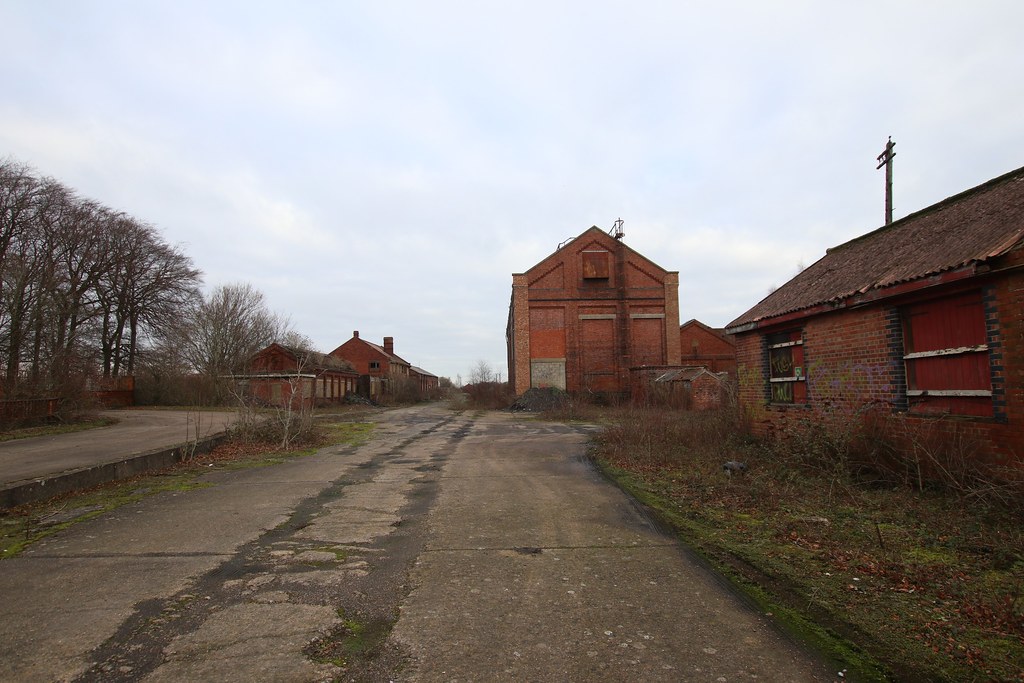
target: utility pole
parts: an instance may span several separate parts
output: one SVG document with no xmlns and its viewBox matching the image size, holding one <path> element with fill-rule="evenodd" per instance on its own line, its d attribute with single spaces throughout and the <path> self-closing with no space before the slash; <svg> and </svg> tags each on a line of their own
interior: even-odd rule
<svg viewBox="0 0 1024 683">
<path fill-rule="evenodd" d="M 893 159 L 895 155 L 894 149 L 895 145 L 890 136 L 884 150 L 877 158 L 878 164 L 876 170 L 886 166 L 885 194 L 885 225 L 889 225 L 892 221 L 892 179 Z"/>
</svg>

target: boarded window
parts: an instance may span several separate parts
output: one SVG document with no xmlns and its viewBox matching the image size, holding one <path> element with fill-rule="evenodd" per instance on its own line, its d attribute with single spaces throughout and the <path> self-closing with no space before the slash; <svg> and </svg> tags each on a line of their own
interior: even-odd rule
<svg viewBox="0 0 1024 683">
<path fill-rule="evenodd" d="M 597 392 L 618 391 L 615 345 L 615 319 L 584 319 L 579 322 L 581 326 L 580 353 L 583 384 L 584 389 Z"/>
<path fill-rule="evenodd" d="M 770 335 L 767 340 L 769 356 L 769 379 L 771 402 L 781 404 L 799 404 L 806 403 L 806 380 L 802 337 L 800 329 Z"/>
<path fill-rule="evenodd" d="M 638 318 L 631 321 L 631 329 L 633 344 L 631 361 L 633 366 L 655 365 L 664 365 L 666 361 L 664 349 L 664 318 Z"/>
<path fill-rule="evenodd" d="M 991 378 L 984 312 L 980 291 L 906 306 L 902 311 L 908 402 L 912 411 L 919 412 L 976 416 L 992 416 Z"/>
<path fill-rule="evenodd" d="M 564 308 L 530 308 L 530 358 L 535 359 L 544 359 L 565 358 L 565 333 Z"/>
<path fill-rule="evenodd" d="M 608 279 L 610 275 L 609 260 L 610 252 L 602 251 L 586 251 L 582 253 L 582 271 L 584 279 Z"/>
</svg>

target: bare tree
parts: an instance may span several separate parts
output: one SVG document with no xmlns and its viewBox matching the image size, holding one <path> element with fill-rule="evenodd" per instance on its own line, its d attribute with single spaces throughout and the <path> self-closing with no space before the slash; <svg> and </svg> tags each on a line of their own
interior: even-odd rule
<svg viewBox="0 0 1024 683">
<path fill-rule="evenodd" d="M 110 267 L 99 288 L 103 314 L 101 336 L 101 351 L 104 377 L 133 373 L 141 334 L 158 337 L 171 330 L 183 312 L 198 296 L 199 271 L 194 268 L 190 258 L 161 240 L 153 227 L 124 215 L 110 216 L 110 233 L 112 242 L 117 245 L 118 260 Z"/>
<path fill-rule="evenodd" d="M 284 337 L 288 330 L 288 322 L 268 309 L 263 294 L 247 282 L 216 287 L 208 296 L 196 299 L 173 335 L 179 345 L 184 359 L 194 371 L 203 375 L 215 386 L 219 386 L 221 378 L 243 370 L 246 363 L 254 354 L 277 339 Z M 220 401 L 228 396 L 224 391 L 217 390 L 215 398 Z"/>
<path fill-rule="evenodd" d="M 480 358 L 470 370 L 469 382 L 472 384 L 478 384 L 495 381 L 494 373 L 491 367 L 487 361 Z"/>
<path fill-rule="evenodd" d="M 15 162 L 0 160 L 0 363 L 4 363 L 3 388 L 6 396 L 48 394 L 68 397 L 101 362 L 106 376 L 132 371 L 141 338 L 158 336 L 170 320 L 181 319 L 180 309 L 196 297 L 199 274 L 188 257 L 164 243 L 155 230 L 129 216 L 80 197 L 56 180 L 37 177 L 31 169 Z"/>
</svg>

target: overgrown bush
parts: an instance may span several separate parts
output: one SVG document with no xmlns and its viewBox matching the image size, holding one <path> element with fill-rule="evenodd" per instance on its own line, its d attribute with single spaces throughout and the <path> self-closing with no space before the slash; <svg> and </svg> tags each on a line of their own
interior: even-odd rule
<svg viewBox="0 0 1024 683">
<path fill-rule="evenodd" d="M 607 428 L 600 437 L 603 445 L 624 462 L 642 466 L 698 466 L 706 468 L 720 468 L 723 462 L 734 459 L 743 440 L 739 425 L 738 411 L 732 408 L 694 412 L 632 406 L 621 409 L 615 413 L 613 425 Z"/>
<path fill-rule="evenodd" d="M 471 409 L 491 410 L 496 409 L 505 409 L 511 404 L 513 397 L 508 383 L 492 381 L 483 381 L 478 383 L 463 385 L 463 392 L 468 396 L 467 407 Z"/>
<path fill-rule="evenodd" d="M 1021 468 L 1000 464 L 987 457 L 981 443 L 971 432 L 968 425 L 944 417 L 922 418 L 901 413 L 894 414 L 882 407 L 871 406 L 853 414 L 822 412 L 786 421 L 773 434 L 768 446 L 772 456 L 785 464 L 826 478 L 832 485 L 855 486 L 897 486 L 917 491 L 934 490 L 949 493 L 972 503 L 1024 509 L 1024 472 Z"/>
<path fill-rule="evenodd" d="M 802 616 L 804 624 L 820 624 L 824 648 L 838 647 L 835 656 L 875 681 L 872 662 L 859 663 L 861 655 L 833 642 L 830 634 L 840 634 L 882 662 L 893 680 L 1017 680 L 1024 667 L 1024 533 L 1019 522 L 1024 491 L 1019 470 L 1008 470 L 983 459 L 968 423 L 894 415 L 881 406 L 854 415 L 793 413 L 768 440 L 748 437 L 730 411 L 691 413 L 641 408 L 605 412 L 603 419 L 611 423 L 597 442 L 593 456 L 639 498 L 661 511 L 685 539 L 725 572 L 742 578 L 740 585 L 756 585 L 771 596 L 771 602 Z M 721 464 L 736 459 L 748 467 L 730 476 Z"/>
<path fill-rule="evenodd" d="M 245 443 L 263 443 L 274 444 L 285 449 L 319 445 L 325 440 L 325 431 L 316 421 L 312 410 L 308 408 L 294 409 L 289 410 L 287 406 L 283 407 L 260 407 L 255 401 L 239 401 L 238 419 L 229 427 L 229 438 Z"/>
</svg>

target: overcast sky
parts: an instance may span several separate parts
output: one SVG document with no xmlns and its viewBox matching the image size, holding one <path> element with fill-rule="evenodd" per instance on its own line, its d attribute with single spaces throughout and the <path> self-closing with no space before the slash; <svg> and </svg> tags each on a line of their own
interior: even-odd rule
<svg viewBox="0 0 1024 683">
<path fill-rule="evenodd" d="M 158 227 L 169 242 L 181 245 L 204 273 L 205 287 L 247 280 L 326 353 L 358 331 L 373 342 L 393 335 L 396 353 L 438 375 L 466 378 L 473 363 L 484 359 L 506 378 L 504 339 L 512 272 L 523 272 L 592 224 L 607 229 L 621 216 L 627 244 L 666 269 L 680 271 L 680 317 L 722 327 L 834 246 L 883 224 L 884 175 L 874 161 L 890 135 L 896 143 L 894 205 L 897 218 L 1024 165 L 1024 1 L 746 2 L 379 2 L 0 0 L 0 156 L 23 162 L 89 197 Z"/>
</svg>

